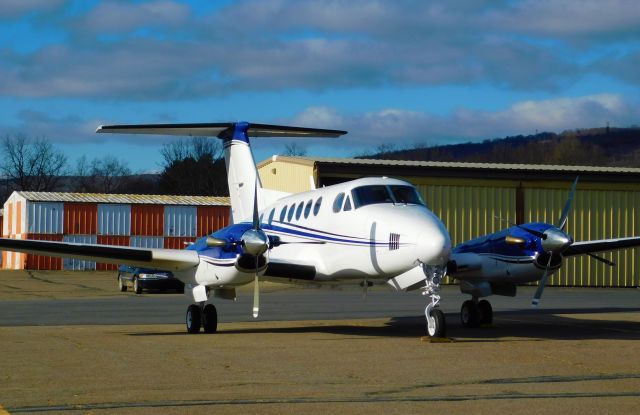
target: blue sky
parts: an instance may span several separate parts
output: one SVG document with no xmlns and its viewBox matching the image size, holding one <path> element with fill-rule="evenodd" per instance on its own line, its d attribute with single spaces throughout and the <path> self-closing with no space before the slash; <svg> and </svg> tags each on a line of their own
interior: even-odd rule
<svg viewBox="0 0 640 415">
<path fill-rule="evenodd" d="M 20 134 L 51 139 L 73 162 L 84 153 L 91 157 L 111 154 L 125 160 L 134 172 L 159 169 L 161 144 L 172 138 L 98 135 L 92 133 L 99 124 L 172 122 L 220 122 L 241 120 L 349 130 L 349 134 L 338 141 L 306 140 L 300 143 L 310 155 L 347 157 L 371 151 L 383 143 L 403 147 L 423 143 L 435 145 L 521 134 L 610 125 L 624 127 L 640 123 L 640 8 L 635 0 L 594 1 L 506 0 L 361 1 L 357 0 L 270 0 L 238 1 L 0 0 L 0 135 Z M 253 140 L 257 161 L 284 151 L 286 140 Z"/>
</svg>

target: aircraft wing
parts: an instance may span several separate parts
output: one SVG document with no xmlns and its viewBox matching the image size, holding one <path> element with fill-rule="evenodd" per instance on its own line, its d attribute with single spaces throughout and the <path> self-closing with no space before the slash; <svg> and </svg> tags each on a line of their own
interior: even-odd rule
<svg viewBox="0 0 640 415">
<path fill-rule="evenodd" d="M 562 253 L 563 256 L 572 256 L 576 255 L 610 251 L 640 246 L 640 237 L 626 237 L 628 238 L 609 239 L 603 240 L 585 241 L 575 242 Z"/>
<path fill-rule="evenodd" d="M 0 238 L 0 250 L 5 250 L 56 257 L 80 259 L 113 264 L 120 264 L 159 269 L 169 271 L 179 271 L 191 269 L 199 264 L 199 256 L 197 252 L 189 250 L 155 249 L 139 248 L 120 246 L 85 244 L 32 240 L 25 240 Z"/>
</svg>

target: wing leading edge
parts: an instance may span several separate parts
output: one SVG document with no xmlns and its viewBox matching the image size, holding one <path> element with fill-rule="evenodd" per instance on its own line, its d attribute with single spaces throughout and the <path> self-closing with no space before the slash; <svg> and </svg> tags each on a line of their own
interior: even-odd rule
<svg viewBox="0 0 640 415">
<path fill-rule="evenodd" d="M 189 250 L 155 249 L 138 248 L 119 246 L 84 244 L 31 240 L 0 238 L 0 250 L 8 250 L 18 252 L 66 258 L 80 259 L 113 264 L 121 264 L 160 269 L 170 271 L 181 271 L 191 269 L 199 264 L 199 256 L 197 252 Z"/>
<path fill-rule="evenodd" d="M 628 238 L 623 238 L 599 240 L 575 242 L 562 253 L 563 256 L 571 256 L 594 253 L 603 252 L 636 247 L 640 246 L 640 237 L 626 237 Z"/>
</svg>

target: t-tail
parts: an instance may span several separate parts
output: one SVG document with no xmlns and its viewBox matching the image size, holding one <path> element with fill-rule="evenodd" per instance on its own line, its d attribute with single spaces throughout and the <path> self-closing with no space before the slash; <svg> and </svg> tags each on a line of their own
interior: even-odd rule
<svg viewBox="0 0 640 415">
<path fill-rule="evenodd" d="M 234 223 L 238 223 L 251 220 L 252 216 L 256 182 L 258 187 L 262 188 L 258 175 L 255 161 L 251 152 L 249 137 L 319 137 L 334 138 L 346 134 L 347 131 L 285 126 L 238 122 L 234 123 L 163 124 L 117 125 L 99 126 L 96 133 L 143 134 L 187 136 L 196 136 L 215 137 L 223 140 L 230 198 L 232 207 L 232 219 Z"/>
</svg>

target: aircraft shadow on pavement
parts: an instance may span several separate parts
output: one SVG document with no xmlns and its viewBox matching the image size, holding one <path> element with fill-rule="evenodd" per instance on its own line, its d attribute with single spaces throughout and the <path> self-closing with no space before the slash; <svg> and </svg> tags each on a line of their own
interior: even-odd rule
<svg viewBox="0 0 640 415">
<path fill-rule="evenodd" d="M 461 326 L 458 313 L 447 313 L 448 336 L 460 342 L 497 342 L 531 340 L 583 340 L 587 339 L 618 340 L 640 340 L 640 321 L 631 321 L 616 319 L 615 313 L 640 312 L 640 308 L 603 308 L 586 309 L 551 309 L 496 312 L 494 316 L 494 324 L 487 327 L 467 328 Z M 324 333 L 361 337 L 419 337 L 426 336 L 426 324 L 423 316 L 392 317 L 384 326 L 374 325 L 369 326 L 356 323 L 352 324 L 318 325 L 317 323 L 294 327 L 269 327 L 269 321 L 264 321 L 264 327 L 254 327 L 226 330 L 222 327 L 218 334 L 223 335 L 271 333 L 269 334 Z M 187 335 L 184 331 L 179 332 L 149 333 L 128 333 L 132 336 L 152 336 Z M 602 314 L 602 318 L 579 317 L 587 314 Z"/>
</svg>

